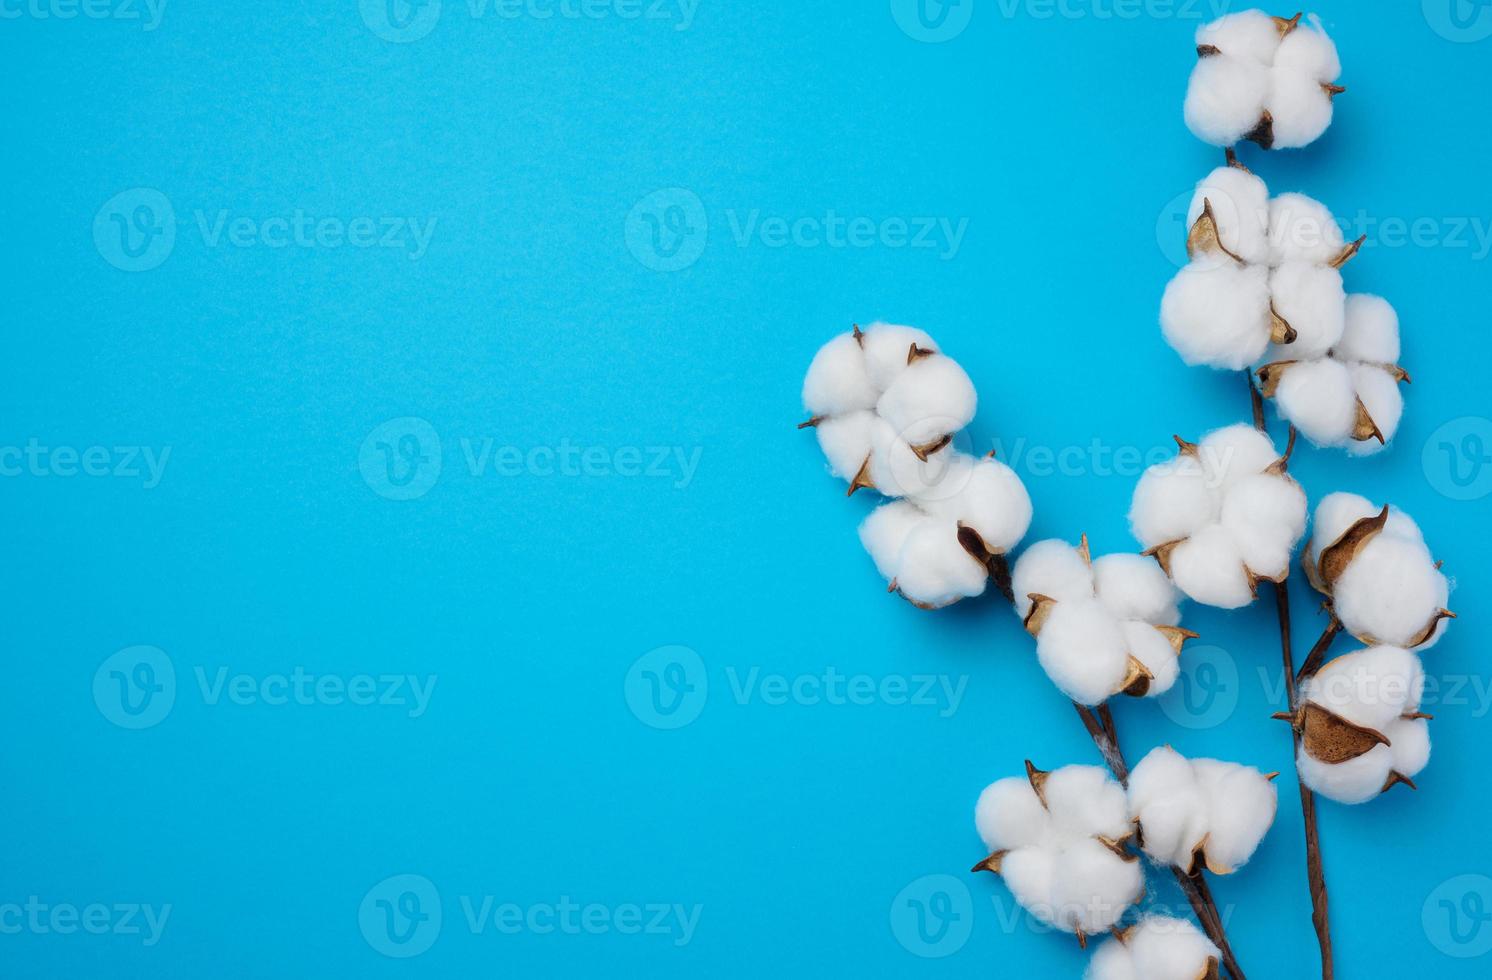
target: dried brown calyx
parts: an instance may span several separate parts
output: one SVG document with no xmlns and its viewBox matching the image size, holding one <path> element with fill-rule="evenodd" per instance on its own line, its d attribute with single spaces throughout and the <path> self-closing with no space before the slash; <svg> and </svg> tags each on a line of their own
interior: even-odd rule
<svg viewBox="0 0 1492 980">
<path fill-rule="evenodd" d="M 1118 686 L 1111 694 L 1142 698 L 1148 694 L 1156 675 L 1149 667 L 1133 654 L 1129 654 L 1125 674 Z M 1026 596 L 1033 603 L 1023 622 L 1024 627 L 1033 638 L 1039 638 L 1044 627 L 1059 602 L 1055 598 L 1039 593 L 1030 593 Z M 1198 638 L 1198 634 L 1193 631 L 1173 626 L 1148 624 L 1163 636 L 1179 657 L 1186 641 Z M 1079 546 L 1075 549 L 1087 565 L 1092 566 L 1090 546 L 1086 535 L 1081 535 Z"/>
<path fill-rule="evenodd" d="M 1302 749 L 1313 758 L 1328 765 L 1339 765 L 1361 757 L 1379 746 L 1392 746 L 1391 740 L 1380 731 L 1359 725 L 1312 701 L 1306 701 L 1295 712 L 1279 712 L 1272 717 L 1290 723 L 1300 738 Z M 1391 770 L 1380 792 L 1384 792 L 1401 783 L 1412 789 L 1418 788 L 1410 778 L 1396 771 Z M 1402 720 L 1430 719 L 1434 716 L 1417 711 L 1402 714 Z"/>
</svg>

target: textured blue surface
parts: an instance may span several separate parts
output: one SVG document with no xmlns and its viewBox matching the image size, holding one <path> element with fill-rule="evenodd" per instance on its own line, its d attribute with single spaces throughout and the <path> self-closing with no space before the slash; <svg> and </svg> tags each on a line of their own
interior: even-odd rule
<svg viewBox="0 0 1492 980">
<path fill-rule="evenodd" d="M 968 368 L 983 396 L 971 438 L 1016 464 L 1038 504 L 1033 537 L 1089 533 L 1099 551 L 1133 548 L 1124 521 L 1138 456 L 1246 414 L 1241 379 L 1185 369 L 1161 341 L 1154 315 L 1181 239 L 1180 195 L 1222 158 L 1184 130 L 1180 109 L 1201 2 L 972 0 L 947 8 L 900 3 L 549 2 L 340 3 L 176 4 L 3 0 L 5 356 L 0 401 L 5 684 L 0 685 L 0 973 L 7 977 L 606 975 L 1080 975 L 1084 956 L 1016 911 L 1000 883 L 965 872 L 981 852 L 970 819 L 979 788 L 1033 758 L 1045 766 L 1097 761 L 1075 717 L 1042 677 L 1015 618 L 990 600 L 930 616 L 887 596 L 854 536 L 869 499 L 845 500 L 798 421 L 798 384 L 814 349 L 854 319 L 923 324 Z M 1394 501 L 1416 516 L 1457 582 L 1461 620 L 1426 660 L 1437 685 L 1434 758 L 1417 792 L 1321 813 L 1341 976 L 1486 976 L 1492 935 L 1485 765 L 1488 630 L 1479 612 L 1487 559 L 1489 301 L 1492 8 L 1465 2 L 1328 2 L 1320 10 L 1344 53 L 1346 94 L 1328 136 L 1303 153 L 1243 156 L 1277 190 L 1305 190 L 1370 237 L 1347 282 L 1392 298 L 1405 322 L 1409 412 L 1394 451 L 1366 462 L 1304 448 L 1293 468 L 1314 498 L 1339 487 Z M 1187 615 L 1208 648 L 1192 656 L 1192 702 L 1119 704 L 1117 716 L 1131 758 L 1160 742 L 1289 771 L 1272 607 Z M 1252 865 L 1216 886 L 1241 960 L 1254 977 L 1309 977 L 1315 962 L 1295 791 L 1284 777 L 1279 821 Z M 1322 620 L 1295 582 L 1296 644 L 1309 645 Z"/>
</svg>

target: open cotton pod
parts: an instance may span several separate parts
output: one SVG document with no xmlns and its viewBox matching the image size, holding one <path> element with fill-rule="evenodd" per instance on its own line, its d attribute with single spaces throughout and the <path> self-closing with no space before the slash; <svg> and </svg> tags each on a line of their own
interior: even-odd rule
<svg viewBox="0 0 1492 980">
<path fill-rule="evenodd" d="M 1027 761 L 1027 776 L 1002 779 L 983 791 L 975 809 L 976 828 L 989 854 L 973 870 L 995 872 L 1003 878 L 1016 901 L 1041 922 L 1076 935 L 1085 946 L 1087 937 L 1110 929 L 1144 894 L 1144 880 L 1138 857 L 1124 846 L 1132 832 L 1123 788 L 1102 768 L 1075 765 L 1044 773 Z"/>
<path fill-rule="evenodd" d="M 1334 613 L 1347 631 L 1367 645 L 1386 644 L 1412 649 L 1434 646 L 1455 614 L 1446 608 L 1451 584 L 1433 557 L 1418 526 L 1407 514 L 1389 506 L 1379 508 L 1362 496 L 1335 492 L 1322 500 L 1315 511 L 1314 533 L 1302 561 L 1312 586 L 1330 598 Z"/>
<path fill-rule="evenodd" d="M 1229 14 L 1200 28 L 1195 35 L 1198 59 L 1190 79 L 1183 112 L 1188 128 L 1201 140 L 1219 146 L 1231 146 L 1242 140 L 1253 141 L 1265 149 L 1301 148 L 1316 140 L 1331 125 L 1334 97 L 1346 90 L 1335 84 L 1342 71 L 1336 48 L 1314 15 L 1303 25 L 1300 13 L 1289 19 L 1273 17 L 1258 9 Z"/>
<path fill-rule="evenodd" d="M 1280 415 L 1318 446 L 1346 448 L 1352 455 L 1369 455 L 1382 451 L 1395 436 L 1405 408 L 1399 385 L 1410 381 L 1408 373 L 1398 364 L 1401 347 L 1398 315 L 1384 298 L 1358 293 L 1346 298 L 1344 335 L 1332 350 L 1320 358 L 1277 360 L 1258 370 L 1263 396 L 1274 399 Z"/>
<path fill-rule="evenodd" d="M 1162 300 L 1160 320 L 1164 338 L 1188 365 L 1230 370 L 1245 369 L 1273 351 L 1272 359 L 1321 357 L 1341 340 L 1345 327 L 1346 299 L 1340 267 L 1355 255 L 1361 243 L 1345 243 L 1339 225 L 1325 206 L 1301 194 L 1285 194 L 1271 200 L 1265 183 L 1231 157 L 1229 164 L 1213 171 L 1196 187 L 1189 211 L 1188 262 L 1169 283 Z"/>
<path fill-rule="evenodd" d="M 891 589 L 922 609 L 936 609 L 982 594 L 1003 556 L 1022 539 L 1032 519 L 1032 505 L 1025 487 L 1013 470 L 992 457 L 978 460 L 961 453 L 951 453 L 947 467 L 938 481 L 922 489 L 918 495 L 886 503 L 874 510 L 860 526 L 860 539 Z"/>
<path fill-rule="evenodd" d="M 1157 697 L 1171 688 L 1179 673 L 1178 659 L 1184 642 L 1197 634 L 1180 628 L 1179 593 L 1155 563 L 1139 555 L 1117 554 L 1091 559 L 1086 536 L 1077 548 L 1059 540 L 1042 541 L 1028 548 L 1014 566 L 1012 576 L 1015 610 L 1036 640 L 1039 663 L 1052 681 L 1068 698 L 1086 705 L 1096 705 L 1117 694 Z"/>
<path fill-rule="evenodd" d="M 1279 454 L 1267 436 L 1248 425 L 1241 424 L 1214 431 L 1195 445 L 1177 437 L 1180 452 L 1174 459 L 1152 466 L 1142 476 L 1135 491 L 1129 516 L 1133 534 L 1182 592 L 1199 603 L 1229 610 L 1251 604 L 1262 581 L 1282 582 L 1287 578 L 1292 554 L 1305 529 L 1307 504 L 1304 492 L 1287 471 L 1288 457 Z"/>
<path fill-rule="evenodd" d="M 977 399 L 973 384 L 958 364 L 940 352 L 927 333 L 911 327 L 877 323 L 862 331 L 858 326 L 826 343 L 816 354 L 805 377 L 801 398 L 810 417 L 799 428 L 814 428 L 832 473 L 849 484 L 849 492 L 871 487 L 890 497 L 910 496 L 938 478 L 947 464 L 944 455 L 955 433 L 968 424 L 975 414 Z"/>
<path fill-rule="evenodd" d="M 1085 980 L 1219 980 L 1221 953 L 1216 946 L 1190 921 L 1162 916 L 1147 916 L 1136 924 L 1114 934 L 1096 950 L 1085 974 Z"/>
<path fill-rule="evenodd" d="M 1379 646 L 1344 655 L 1328 662 L 1318 673 L 1302 682 L 1299 711 L 1276 716 L 1290 720 L 1301 736 L 1297 762 L 1300 779 L 1310 790 L 1343 804 L 1358 804 L 1371 800 L 1401 782 L 1414 789 L 1413 779 L 1427 765 L 1431 749 L 1426 715 L 1419 711 L 1425 681 L 1419 657 L 1399 647 Z"/>
<path fill-rule="evenodd" d="M 1248 862 L 1272 824 L 1277 810 L 1277 793 L 1272 781 L 1278 773 L 1267 775 L 1244 765 L 1211 759 L 1187 759 L 1168 746 L 1155 748 L 1132 770 L 1127 790 L 1131 814 L 1139 830 L 1140 847 L 1154 860 L 1192 874 L 1203 868 L 1215 874 L 1230 874 Z"/>
</svg>

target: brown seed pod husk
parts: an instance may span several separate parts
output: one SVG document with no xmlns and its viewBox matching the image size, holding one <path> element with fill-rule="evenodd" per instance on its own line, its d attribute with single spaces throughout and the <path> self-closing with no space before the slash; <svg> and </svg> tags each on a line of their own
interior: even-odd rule
<svg viewBox="0 0 1492 980">
<path fill-rule="evenodd" d="M 1358 520 L 1332 544 L 1323 549 L 1319 557 L 1319 578 L 1327 595 L 1353 560 L 1386 526 L 1389 515 L 1389 508 L 1386 504 L 1379 514 Z"/>
<path fill-rule="evenodd" d="M 871 460 L 868 456 L 850 483 L 846 495 L 851 496 L 860 489 L 877 489 L 870 475 Z"/>
<path fill-rule="evenodd" d="M 1200 634 L 1187 629 L 1171 626 L 1155 626 L 1154 628 L 1164 636 L 1178 655 L 1182 654 L 1183 646 L 1187 641 L 1199 638 Z"/>
<path fill-rule="evenodd" d="M 1003 850 L 994 852 L 974 865 L 971 871 L 975 873 L 986 871 L 996 874 L 1000 874 L 1002 861 L 1009 852 Z"/>
<path fill-rule="evenodd" d="M 1401 784 L 1405 785 L 1411 790 L 1417 791 L 1417 785 L 1408 777 L 1401 774 L 1396 771 L 1391 771 L 1380 792 L 1385 793 L 1397 785 Z"/>
<path fill-rule="evenodd" d="M 1458 618 L 1455 612 L 1442 608 L 1436 612 L 1428 625 L 1407 645 L 1411 649 L 1427 643 L 1433 636 L 1441 620 Z"/>
<path fill-rule="evenodd" d="M 919 445 L 908 445 L 911 451 L 921 462 L 926 462 L 930 456 L 950 445 L 954 436 L 950 434 L 946 434 L 938 439 Z"/>
<path fill-rule="evenodd" d="M 1301 707 L 1298 724 L 1305 750 L 1314 758 L 1327 764 L 1340 764 L 1362 756 L 1379 745 L 1389 745 L 1391 741 L 1380 732 L 1352 723 L 1318 704 L 1308 701 Z"/>
<path fill-rule="evenodd" d="M 1207 961 L 1207 965 L 1196 980 L 1221 980 L 1220 967 L 1219 961 L 1217 957 L 1209 957 Z"/>
<path fill-rule="evenodd" d="M 1047 803 L 1044 791 L 1050 772 L 1037 769 L 1030 760 L 1026 760 L 1025 764 L 1028 781 L 1043 807 L 1047 809 Z"/>
<path fill-rule="evenodd" d="M 1386 444 L 1386 440 L 1382 432 L 1373 419 L 1361 398 L 1356 398 L 1356 418 L 1354 426 L 1353 437 L 1355 441 L 1364 442 L 1375 439 L 1381 444 Z"/>
<path fill-rule="evenodd" d="M 1210 200 L 1205 198 L 1202 212 L 1190 228 L 1187 241 L 1188 257 L 1194 259 L 1199 254 L 1205 255 L 1220 252 L 1243 264 L 1242 258 L 1221 243 L 1220 233 Z"/>
<path fill-rule="evenodd" d="M 915 342 L 910 347 L 907 361 L 908 365 L 912 364 L 919 360 L 932 356 L 938 352 L 934 350 L 919 347 Z"/>
<path fill-rule="evenodd" d="M 1286 369 L 1300 362 L 1293 360 L 1286 360 L 1268 364 L 1260 368 L 1256 373 L 1260 381 L 1260 391 L 1264 398 L 1274 398 Z"/>
<path fill-rule="evenodd" d="M 1299 334 L 1288 321 L 1280 315 L 1271 300 L 1270 306 L 1271 324 L 1271 342 L 1277 345 L 1287 345 L 1295 342 Z"/>
<path fill-rule="evenodd" d="M 1032 606 L 1023 622 L 1024 627 L 1031 636 L 1038 637 L 1051 613 L 1056 601 L 1050 597 L 1037 593 L 1031 593 L 1027 596 L 1032 602 Z"/>
<path fill-rule="evenodd" d="M 1143 697 L 1147 694 L 1154 679 L 1154 673 L 1134 656 L 1130 655 L 1128 659 L 1127 670 L 1125 677 L 1121 682 L 1119 692 L 1132 697 Z"/>
<path fill-rule="evenodd" d="M 1347 244 L 1339 254 L 1328 263 L 1333 269 L 1340 269 L 1358 253 L 1366 240 L 1366 234 L 1353 242 Z"/>
<path fill-rule="evenodd" d="M 1279 33 L 1282 38 L 1286 37 L 1298 27 L 1303 15 L 1301 12 L 1297 12 L 1292 18 L 1287 19 L 1276 16 L 1272 18 Z"/>
<path fill-rule="evenodd" d="M 1168 577 L 1171 573 L 1170 562 L 1173 551 L 1186 539 L 1182 539 L 1160 545 L 1142 552 L 1145 557 L 1154 557 Z"/>
<path fill-rule="evenodd" d="M 1274 143 L 1273 120 L 1271 113 L 1266 109 L 1262 114 L 1258 123 L 1253 130 L 1243 136 L 1243 140 L 1253 142 L 1266 150 L 1272 149 Z"/>
</svg>

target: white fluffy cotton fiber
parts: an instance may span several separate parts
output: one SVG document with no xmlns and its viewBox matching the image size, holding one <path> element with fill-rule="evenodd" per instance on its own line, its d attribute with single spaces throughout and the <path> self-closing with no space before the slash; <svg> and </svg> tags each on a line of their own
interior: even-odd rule
<svg viewBox="0 0 1492 980">
<path fill-rule="evenodd" d="M 1333 610 L 1345 629 L 1364 643 L 1424 649 L 1435 645 L 1453 616 L 1447 609 L 1451 584 L 1437 564 L 1419 528 L 1408 515 L 1392 507 L 1380 508 L 1361 496 L 1339 492 L 1325 497 L 1316 508 L 1314 533 L 1304 561 L 1313 585 L 1331 599 Z"/>
<path fill-rule="evenodd" d="M 1129 516 L 1133 534 L 1157 560 L 1184 594 L 1201 603 L 1229 610 L 1252 603 L 1260 580 L 1282 581 L 1288 576 L 1290 556 L 1305 530 L 1307 503 L 1304 492 L 1288 474 L 1267 435 L 1241 423 L 1209 434 L 1198 445 L 1184 444 L 1178 457 L 1147 469 L 1136 487 Z"/>
<path fill-rule="evenodd" d="M 1103 768 L 1070 765 L 1046 774 L 1028 766 L 1028 777 L 1002 779 L 982 792 L 975 810 L 976 829 L 990 856 L 976 868 L 1000 873 L 1018 903 L 1041 922 L 1085 937 L 1111 928 L 1144 893 L 1143 875 L 1136 855 L 1126 853 L 1122 845 L 1132 832 L 1124 790 Z"/>
<path fill-rule="evenodd" d="M 1038 660 L 1050 679 L 1068 698 L 1086 705 L 1096 705 L 1115 695 L 1158 696 L 1171 688 L 1179 673 L 1178 656 L 1183 642 L 1196 634 L 1180 629 L 1179 594 L 1158 565 L 1138 555 L 1116 554 L 1090 560 L 1086 540 L 1077 549 L 1060 540 L 1046 540 L 1029 547 L 1013 567 L 1012 580 L 1016 612 L 1036 638 Z"/>
<path fill-rule="evenodd" d="M 1166 745 L 1153 750 L 1132 770 L 1127 793 L 1132 817 L 1140 825 L 1143 850 L 1156 861 L 1188 871 L 1202 867 L 1219 874 L 1229 874 L 1248 862 L 1272 824 L 1277 810 L 1277 793 L 1270 777 L 1244 765 L 1211 759 L 1187 759 Z"/>
<path fill-rule="evenodd" d="M 1270 16 L 1258 9 L 1226 15 L 1198 29 L 1196 36 L 1198 60 L 1192 72 L 1184 106 L 1184 119 L 1195 136 L 1213 145 L 1230 146 L 1247 138 L 1267 149 L 1301 148 L 1320 138 L 1332 121 L 1334 96 L 1342 90 L 1334 84 L 1342 72 L 1336 48 L 1314 16 L 1309 25 Z"/>
<path fill-rule="evenodd" d="M 1138 923 L 1107 940 L 1096 950 L 1085 975 L 1085 980 L 1200 980 L 1221 962 L 1221 952 L 1191 921 L 1162 916 L 1147 916 Z"/>
</svg>

